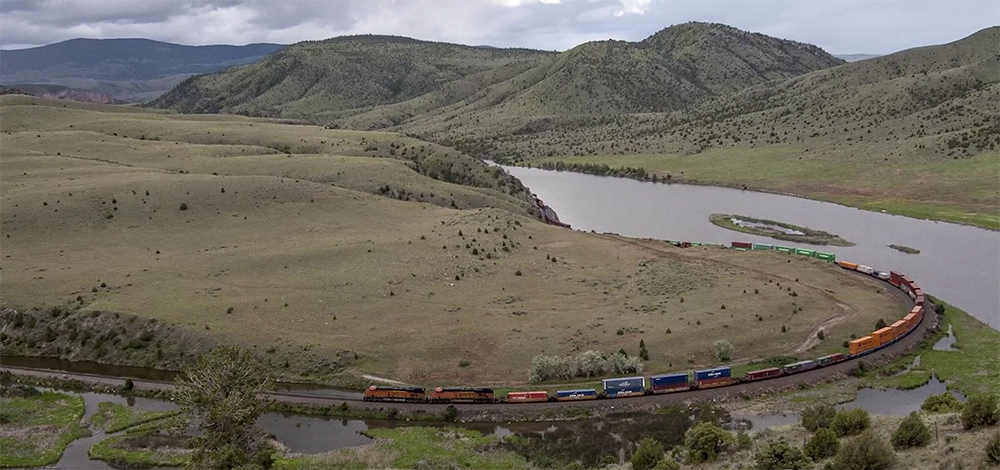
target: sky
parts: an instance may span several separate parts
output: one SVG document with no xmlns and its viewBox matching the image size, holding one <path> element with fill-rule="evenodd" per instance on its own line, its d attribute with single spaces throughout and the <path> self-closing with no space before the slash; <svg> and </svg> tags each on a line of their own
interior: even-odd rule
<svg viewBox="0 0 1000 470">
<path fill-rule="evenodd" d="M 11 49 L 37 46 L 75 38 L 143 38 L 192 45 L 270 42 L 285 44 L 352 34 L 388 34 L 463 44 L 555 50 L 565 50 L 587 41 L 613 39 L 638 41 L 670 25 L 692 21 L 723 23 L 741 29 L 817 45 L 834 54 L 862 53 L 883 54 L 913 47 L 951 42 L 1000 23 L 1000 0 L 513 0 L 0 0 L 0 48 Z"/>
</svg>

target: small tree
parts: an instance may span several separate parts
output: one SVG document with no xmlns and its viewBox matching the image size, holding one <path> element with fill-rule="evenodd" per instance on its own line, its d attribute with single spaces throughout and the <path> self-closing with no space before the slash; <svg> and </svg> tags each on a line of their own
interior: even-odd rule
<svg viewBox="0 0 1000 470">
<path fill-rule="evenodd" d="M 957 399 L 949 392 L 945 392 L 938 395 L 932 395 L 925 400 L 921 407 L 923 411 L 931 413 L 944 413 L 961 411 L 964 406 L 964 404 Z"/>
<path fill-rule="evenodd" d="M 241 350 L 238 346 L 225 345 L 202 357 L 196 365 L 177 380 L 178 387 L 174 393 L 174 399 L 198 427 L 202 435 L 194 439 L 195 445 L 189 464 L 190 468 L 231 468 L 255 463 L 270 467 L 270 450 L 266 444 L 265 434 L 255 424 L 266 408 L 266 403 L 259 396 L 271 388 L 272 379 L 266 369 L 246 351 Z"/>
<path fill-rule="evenodd" d="M 880 318 L 881 319 L 878 319 L 875 325 L 875 330 L 881 329 L 886 327 L 887 326 L 885 320 Z"/>
<path fill-rule="evenodd" d="M 871 424 L 870 416 L 867 411 L 858 408 L 838 412 L 831 422 L 831 429 L 836 433 L 838 437 L 852 436 L 860 434 L 869 428 Z"/>
<path fill-rule="evenodd" d="M 753 442 L 753 438 L 749 434 L 742 430 L 736 433 L 736 445 L 739 450 L 747 450 L 751 448 Z"/>
<path fill-rule="evenodd" d="M 819 461 L 836 455 L 840 444 L 834 431 L 825 427 L 817 430 L 815 434 L 807 443 L 805 447 L 805 454 L 815 461 Z"/>
<path fill-rule="evenodd" d="M 839 470 L 887 470 L 893 468 L 896 462 L 896 456 L 888 442 L 881 436 L 869 430 L 856 437 L 850 439 L 841 446 L 833 462 L 833 467 Z"/>
<path fill-rule="evenodd" d="M 836 409 L 830 404 L 821 403 L 813 406 L 807 406 L 803 411 L 801 415 L 801 423 L 804 428 L 811 432 L 815 432 L 819 429 L 824 428 L 829 428 L 832 421 L 837 413 Z"/>
<path fill-rule="evenodd" d="M 718 340 L 713 343 L 713 347 L 716 356 L 718 360 L 723 362 L 731 360 L 733 353 L 733 346 L 730 342 L 723 340 Z"/>
<path fill-rule="evenodd" d="M 713 423 L 709 422 L 700 422 L 688 430 L 685 434 L 684 445 L 688 452 L 689 459 L 691 463 L 696 464 L 714 460 L 718 455 L 733 438 L 731 434 Z"/>
<path fill-rule="evenodd" d="M 909 448 L 926 446 L 930 442 L 931 436 L 927 427 L 923 422 L 917 412 L 911 412 L 900 424 L 891 439 L 892 444 L 895 449 L 900 450 Z"/>
<path fill-rule="evenodd" d="M 633 470 L 649 470 L 654 468 L 663 457 L 664 451 L 662 444 L 655 440 L 650 438 L 644 438 L 639 444 L 631 459 L 631 463 Z"/>
<path fill-rule="evenodd" d="M 665 457 L 658 462 L 654 470 L 681 470 L 681 465 L 677 461 L 670 457 Z"/>
<path fill-rule="evenodd" d="M 964 429 L 969 430 L 981 427 L 996 425 L 1000 419 L 1000 410 L 998 410 L 998 403 L 997 396 L 993 395 L 978 395 L 970 398 L 965 405 L 961 417 Z"/>
<path fill-rule="evenodd" d="M 768 444 L 765 448 L 761 449 L 755 456 L 756 470 L 771 470 L 775 469 L 790 470 L 802 470 L 809 467 L 809 461 L 801 450 L 796 447 L 793 447 L 783 440 L 779 440 Z"/>
</svg>

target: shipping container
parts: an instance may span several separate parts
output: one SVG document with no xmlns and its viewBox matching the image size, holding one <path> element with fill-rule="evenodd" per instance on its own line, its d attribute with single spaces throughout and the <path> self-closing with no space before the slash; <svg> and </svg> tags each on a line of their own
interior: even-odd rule
<svg viewBox="0 0 1000 470">
<path fill-rule="evenodd" d="M 817 251 L 816 254 L 816 258 L 822 260 L 830 262 L 834 262 L 836 261 L 836 257 L 835 255 L 831 253 L 821 252 Z"/>
<path fill-rule="evenodd" d="M 866 336 L 849 342 L 849 353 L 853 355 L 862 353 L 872 349 L 878 345 L 874 338 L 871 336 Z"/>
<path fill-rule="evenodd" d="M 847 357 L 841 353 L 836 353 L 817 358 L 816 360 L 817 366 L 821 367 L 824 366 L 843 361 Z"/>
<path fill-rule="evenodd" d="M 602 386 L 605 393 L 608 397 L 619 397 L 645 394 L 645 377 L 639 377 L 617 378 L 602 380 Z"/>
<path fill-rule="evenodd" d="M 891 284 L 896 287 L 900 287 L 902 283 L 902 276 L 901 274 L 894 271 L 890 271 L 890 276 L 889 280 L 890 284 Z"/>
<path fill-rule="evenodd" d="M 691 242 L 689 245 L 693 247 L 703 246 L 702 245 L 702 243 L 698 242 Z"/>
<path fill-rule="evenodd" d="M 875 340 L 875 344 L 880 346 L 889 342 L 893 339 L 892 335 L 892 331 L 890 327 L 885 327 L 880 329 L 873 332 L 871 336 Z"/>
<path fill-rule="evenodd" d="M 746 381 L 750 381 L 761 380 L 776 377 L 781 375 L 781 369 L 775 367 L 770 368 L 752 371 L 746 373 L 743 380 Z"/>
<path fill-rule="evenodd" d="M 915 300 L 914 301 L 916 306 L 923 306 L 925 302 L 925 298 L 923 294 L 922 293 L 919 295 L 917 295 Z"/>
<path fill-rule="evenodd" d="M 813 250 L 795 248 L 794 251 L 795 254 L 804 256 L 813 257 L 814 257 L 816 252 Z"/>
<path fill-rule="evenodd" d="M 731 377 L 731 368 L 727 366 L 728 367 L 723 367 L 711 369 L 699 370 L 695 370 L 695 379 L 698 380 L 714 379 L 719 378 L 726 378 Z"/>
<path fill-rule="evenodd" d="M 556 400 L 561 401 L 568 401 L 581 400 L 596 399 L 598 396 L 596 390 L 590 389 L 584 390 L 561 390 L 556 392 Z"/>
<path fill-rule="evenodd" d="M 882 271 L 878 271 L 876 274 L 879 279 L 885 281 L 889 281 L 890 277 L 890 273 Z"/>
<path fill-rule="evenodd" d="M 895 322 L 890 326 L 894 331 L 895 337 L 899 337 L 904 335 L 907 329 L 906 322 L 902 319 Z"/>
<path fill-rule="evenodd" d="M 873 275 L 874 271 L 874 269 L 868 266 L 859 264 L 856 269 L 856 271 L 860 272 L 867 275 Z"/>
<path fill-rule="evenodd" d="M 806 360 L 782 366 L 782 371 L 786 374 L 790 374 L 810 370 L 816 368 L 816 361 L 810 360 Z"/>
<path fill-rule="evenodd" d="M 759 250 L 764 251 L 773 250 L 775 246 L 768 244 L 763 244 L 755 243 L 751 246 L 753 250 Z"/>
<path fill-rule="evenodd" d="M 913 327 L 914 326 L 918 323 L 918 319 L 917 315 L 913 313 L 910 313 L 905 316 L 903 320 L 906 322 L 907 326 L 908 329 Z"/>
<path fill-rule="evenodd" d="M 731 385 L 735 381 L 730 377 L 719 377 L 721 378 L 716 378 L 700 380 L 696 380 L 695 386 L 699 389 L 703 389 L 724 386 Z"/>
<path fill-rule="evenodd" d="M 650 377 L 651 390 L 655 393 L 662 393 L 687 390 L 690 388 L 690 378 L 689 374 L 668 374 L 664 375 L 655 375 Z"/>
<path fill-rule="evenodd" d="M 753 244 L 748 242 L 744 242 L 734 241 L 730 243 L 733 248 L 743 248 L 748 249 L 752 248 Z"/>
<path fill-rule="evenodd" d="M 549 400 L 548 392 L 543 391 L 531 391 L 527 392 L 509 392 L 507 395 L 507 402 L 517 403 L 518 402 L 544 402 Z"/>
<path fill-rule="evenodd" d="M 856 270 L 858 268 L 858 264 L 846 261 L 839 261 L 838 264 L 839 264 L 841 268 L 852 270 Z"/>
<path fill-rule="evenodd" d="M 781 252 L 786 253 L 792 253 L 793 249 L 789 247 L 787 247 L 775 245 L 774 249 Z"/>
</svg>

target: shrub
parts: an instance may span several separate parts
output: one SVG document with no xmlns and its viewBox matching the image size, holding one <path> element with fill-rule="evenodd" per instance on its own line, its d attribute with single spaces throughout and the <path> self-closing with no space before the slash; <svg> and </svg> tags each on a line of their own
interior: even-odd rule
<svg viewBox="0 0 1000 470">
<path fill-rule="evenodd" d="M 805 454 L 815 461 L 819 461 L 836 455 L 840 445 L 835 432 L 828 428 L 820 428 L 812 438 L 805 444 Z"/>
<path fill-rule="evenodd" d="M 448 422 L 454 422 L 457 418 L 457 413 L 458 415 L 457 409 L 454 405 L 450 404 L 446 409 L 445 413 L 444 420 Z"/>
<path fill-rule="evenodd" d="M 765 448 L 761 449 L 755 456 L 756 469 L 761 470 L 771 470 L 775 469 L 790 470 L 803 470 L 809 466 L 809 461 L 801 450 L 788 444 L 787 442 L 779 440 L 768 444 Z"/>
<path fill-rule="evenodd" d="M 711 422 L 700 422 L 691 428 L 685 433 L 684 446 L 688 452 L 689 460 L 694 464 L 715 460 L 718 455 L 733 438 L 731 434 Z"/>
<path fill-rule="evenodd" d="M 518 270 L 515 273 L 516 276 L 522 276 L 522 271 Z"/>
<path fill-rule="evenodd" d="M 723 340 L 718 340 L 713 343 L 713 347 L 716 356 L 718 360 L 723 362 L 731 360 L 733 352 L 733 347 L 731 343 L 727 341 Z"/>
<path fill-rule="evenodd" d="M 645 438 L 639 443 L 638 447 L 631 457 L 631 463 L 633 470 L 649 470 L 654 468 L 664 456 L 664 450 L 662 444 L 655 440 L 650 438 Z"/>
<path fill-rule="evenodd" d="M 941 394 L 929 396 L 924 402 L 921 407 L 922 410 L 931 413 L 944 413 L 961 411 L 964 406 L 964 404 L 957 399 L 949 392 L 945 392 Z"/>
<path fill-rule="evenodd" d="M 801 416 L 801 423 L 804 428 L 811 432 L 815 432 L 819 429 L 824 428 L 829 428 L 833 419 L 837 413 L 833 405 L 821 403 L 814 406 L 809 406 L 804 409 Z"/>
<path fill-rule="evenodd" d="M 930 442 L 931 436 L 929 431 L 917 412 L 911 412 L 900 424 L 892 436 L 891 441 L 894 448 L 900 450 L 915 447 L 921 447 L 925 446 Z"/>
<path fill-rule="evenodd" d="M 871 424 L 870 416 L 867 411 L 858 408 L 838 412 L 831 422 L 830 428 L 836 433 L 838 437 L 852 436 L 860 434 L 869 428 Z"/>
<path fill-rule="evenodd" d="M 459 360 L 458 366 L 462 368 L 467 367 L 471 365 L 471 362 L 467 360 L 461 360 L 460 362 Z"/>
<path fill-rule="evenodd" d="M 749 434 L 744 431 L 740 430 L 736 435 L 736 445 L 739 450 L 747 450 L 751 448 L 752 444 L 752 438 Z"/>
<path fill-rule="evenodd" d="M 961 420 L 964 428 L 968 430 L 974 429 L 979 427 L 996 425 L 1000 418 L 1000 410 L 998 410 L 998 403 L 996 395 L 978 395 L 970 398 L 965 405 L 961 416 Z"/>
<path fill-rule="evenodd" d="M 833 462 L 833 467 L 839 470 L 885 470 L 890 469 L 896 464 L 896 457 L 891 447 L 884 438 L 870 430 L 850 439 L 841 446 Z"/>
<path fill-rule="evenodd" d="M 680 470 L 681 468 L 680 464 L 675 460 L 669 458 L 662 458 L 657 464 L 654 468 L 654 470 Z"/>
<path fill-rule="evenodd" d="M 876 323 L 874 329 L 876 330 L 884 328 L 887 326 L 884 320 L 880 318 Z"/>
<path fill-rule="evenodd" d="M 987 443 L 985 452 L 986 454 L 985 459 L 987 464 L 993 466 L 1000 466 L 1000 431 L 994 433 Z"/>
<path fill-rule="evenodd" d="M 186 203 L 181 203 L 179 207 L 179 210 L 184 211 L 188 210 L 188 207 Z"/>
<path fill-rule="evenodd" d="M 127 377 L 122 388 L 123 391 L 132 391 L 134 388 L 134 383 L 132 379 Z"/>
</svg>

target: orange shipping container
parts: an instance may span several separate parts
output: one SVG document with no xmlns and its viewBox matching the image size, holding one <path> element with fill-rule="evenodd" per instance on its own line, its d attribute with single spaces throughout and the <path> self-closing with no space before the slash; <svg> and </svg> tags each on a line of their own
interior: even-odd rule
<svg viewBox="0 0 1000 470">
<path fill-rule="evenodd" d="M 847 269 L 856 270 L 858 266 L 856 263 L 849 262 L 845 261 L 839 261 L 838 263 L 842 268 Z"/>
<path fill-rule="evenodd" d="M 849 350 L 850 354 L 858 354 L 874 348 L 877 344 L 872 336 L 866 336 L 849 342 Z"/>
<path fill-rule="evenodd" d="M 893 331 L 893 337 L 898 338 L 905 335 L 907 329 L 907 324 L 904 320 L 900 320 L 893 323 L 890 327 Z"/>
<path fill-rule="evenodd" d="M 892 335 L 892 328 L 886 327 L 873 332 L 871 335 L 875 341 L 875 344 L 878 345 L 886 344 L 893 339 Z"/>
<path fill-rule="evenodd" d="M 907 329 L 911 328 L 917 324 L 917 315 L 912 313 L 910 313 L 904 317 L 904 321 L 906 322 L 907 328 Z"/>
</svg>

